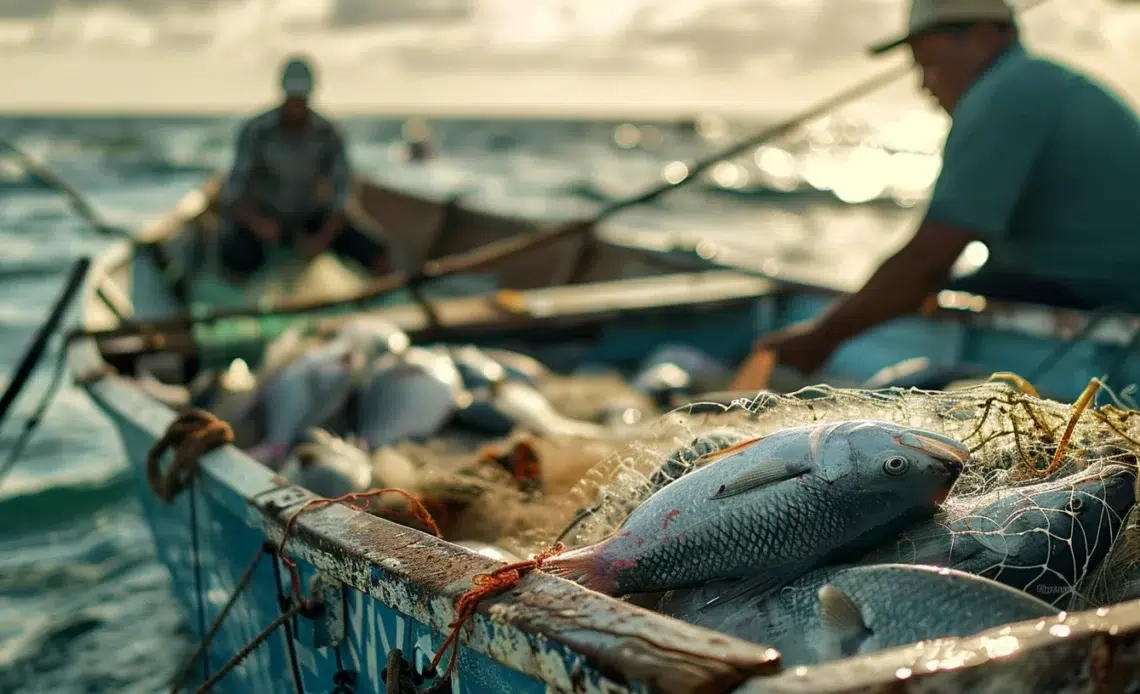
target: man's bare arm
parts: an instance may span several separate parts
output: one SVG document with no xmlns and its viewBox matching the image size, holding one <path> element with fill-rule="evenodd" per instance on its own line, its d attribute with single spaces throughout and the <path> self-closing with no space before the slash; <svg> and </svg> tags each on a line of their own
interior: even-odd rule
<svg viewBox="0 0 1140 694">
<path fill-rule="evenodd" d="M 942 223 L 927 220 L 922 223 L 915 235 L 905 246 L 883 263 L 859 291 L 838 301 L 817 320 L 817 329 L 837 342 L 843 341 L 889 320 L 918 310 L 926 298 L 943 287 L 956 260 L 967 245 L 979 237 L 973 232 Z"/>
</svg>

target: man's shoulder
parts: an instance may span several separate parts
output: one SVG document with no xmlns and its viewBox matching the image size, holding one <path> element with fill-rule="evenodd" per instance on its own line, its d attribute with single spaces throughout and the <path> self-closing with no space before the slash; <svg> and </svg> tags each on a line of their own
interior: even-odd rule
<svg viewBox="0 0 1140 694">
<path fill-rule="evenodd" d="M 1048 58 L 1017 48 L 1012 54 L 980 78 L 975 91 L 988 100 L 1003 97 L 1015 101 L 1037 98 L 1051 98 L 1065 90 L 1081 76 L 1071 68 Z"/>
<path fill-rule="evenodd" d="M 1106 126 L 1111 123 L 1126 124 L 1130 130 L 1136 117 L 1133 107 L 1109 85 L 1086 72 L 1044 56 L 1027 54 L 1009 69 L 1008 74 L 996 76 L 995 87 L 1010 104 L 1015 106 L 1010 110 L 1017 114 L 1033 109 L 1061 114 L 1066 118 L 1076 117 L 1090 125 L 1101 121 Z"/>
<path fill-rule="evenodd" d="M 270 131 L 275 127 L 280 118 L 280 107 L 276 106 L 260 112 L 247 118 L 241 125 L 241 130 L 246 133 L 254 135 L 260 135 Z"/>
<path fill-rule="evenodd" d="M 1022 50 L 1017 51 L 995 69 L 981 78 L 978 85 L 979 101 L 985 100 L 993 103 L 995 99 L 1019 104 L 1019 111 L 1035 105 L 1060 107 L 1071 106 L 1074 99 L 1080 99 L 1082 108 L 1095 107 L 1099 101 L 1102 105 L 1115 107 L 1124 102 L 1122 98 L 1108 85 L 1084 71 L 1046 56 Z"/>
<path fill-rule="evenodd" d="M 319 135 L 327 138 L 340 137 L 340 129 L 335 122 L 315 110 L 310 110 L 310 127 Z"/>
<path fill-rule="evenodd" d="M 1009 121 L 1020 121 L 1030 114 L 1045 116 L 1064 106 L 1068 94 L 1074 85 L 1087 81 L 1082 75 L 1071 68 L 1047 58 L 1030 53 L 1016 46 L 1009 55 L 1005 56 L 978 79 L 965 94 L 954 111 L 952 118 L 952 130 L 964 128 L 971 131 L 979 127 L 1006 127 Z"/>
</svg>

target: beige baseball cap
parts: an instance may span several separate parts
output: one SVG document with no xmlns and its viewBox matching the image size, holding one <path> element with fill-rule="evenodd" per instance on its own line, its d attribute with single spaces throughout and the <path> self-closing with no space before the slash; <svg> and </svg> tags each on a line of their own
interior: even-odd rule
<svg viewBox="0 0 1140 694">
<path fill-rule="evenodd" d="M 872 55 L 880 55 L 903 44 L 916 34 L 943 23 L 973 21 L 1012 21 L 1015 13 L 1004 0 L 912 0 L 910 8 L 906 34 L 900 37 L 871 46 L 869 50 Z"/>
</svg>

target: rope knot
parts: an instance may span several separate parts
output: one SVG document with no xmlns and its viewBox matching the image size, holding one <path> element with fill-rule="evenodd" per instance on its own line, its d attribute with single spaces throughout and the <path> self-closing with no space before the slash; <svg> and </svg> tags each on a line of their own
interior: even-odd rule
<svg viewBox="0 0 1140 694">
<path fill-rule="evenodd" d="M 551 548 L 537 554 L 531 559 L 503 565 L 488 573 L 476 574 L 472 579 L 473 586 L 459 598 L 456 604 L 456 620 L 450 624 L 451 631 L 429 665 L 429 671 L 436 671 L 443 654 L 451 647 L 451 655 L 443 680 L 448 680 L 457 663 L 459 642 L 458 636 L 465 623 L 472 617 L 479 602 L 488 596 L 512 589 L 519 585 L 523 576 L 531 571 L 541 569 L 545 561 L 563 552 L 565 548 L 562 543 L 555 543 Z"/>
<path fill-rule="evenodd" d="M 158 498 L 169 504 L 182 491 L 192 484 L 201 456 L 234 440 L 234 433 L 228 424 L 207 411 L 199 409 L 190 409 L 180 414 L 170 425 L 162 437 L 152 446 L 147 455 L 146 474 L 148 485 Z M 173 462 L 164 474 L 161 468 L 160 459 L 169 448 L 174 451 Z"/>
</svg>

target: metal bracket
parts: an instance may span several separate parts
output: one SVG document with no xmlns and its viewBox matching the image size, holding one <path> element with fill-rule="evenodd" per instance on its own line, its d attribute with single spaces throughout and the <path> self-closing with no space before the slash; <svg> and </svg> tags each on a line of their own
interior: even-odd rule
<svg viewBox="0 0 1140 694">
<path fill-rule="evenodd" d="M 312 492 L 298 485 L 290 485 L 268 491 L 258 496 L 255 502 L 257 506 L 267 513 L 274 516 L 286 509 L 312 498 L 316 498 Z"/>
<path fill-rule="evenodd" d="M 309 582 L 309 597 L 317 604 L 312 613 L 306 615 L 306 619 L 298 624 L 297 635 L 298 640 L 313 648 L 335 648 L 344 640 L 346 631 L 346 615 L 347 607 L 345 595 L 345 588 L 342 582 L 326 574 L 318 572 L 312 576 Z"/>
</svg>

